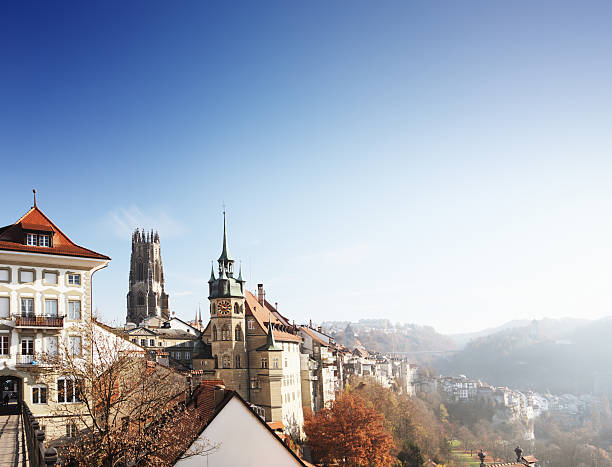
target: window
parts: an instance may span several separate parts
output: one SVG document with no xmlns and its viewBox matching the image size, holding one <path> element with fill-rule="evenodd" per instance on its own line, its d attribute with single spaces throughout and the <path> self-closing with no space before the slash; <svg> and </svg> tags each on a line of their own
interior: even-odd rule
<svg viewBox="0 0 612 467">
<path fill-rule="evenodd" d="M 26 316 L 31 315 L 34 313 L 34 302 L 33 298 L 21 298 L 21 310 L 22 316 Z"/>
<path fill-rule="evenodd" d="M 72 377 L 60 377 L 57 381 L 57 385 L 58 403 L 69 403 L 80 402 L 80 398 L 79 395 L 81 391 L 81 385 L 79 381 Z"/>
<path fill-rule="evenodd" d="M 32 387 L 32 403 L 35 404 L 46 404 L 47 402 L 47 387 L 43 385 L 36 385 Z"/>
<path fill-rule="evenodd" d="M 39 246 L 44 247 L 50 247 L 51 245 L 51 239 L 49 235 L 39 235 Z"/>
<path fill-rule="evenodd" d="M 144 306 L 145 304 L 145 299 L 144 294 L 140 293 L 138 295 L 138 300 L 137 302 L 139 306 Z"/>
<path fill-rule="evenodd" d="M 149 346 L 153 347 L 154 345 L 155 347 L 155 341 L 154 339 L 150 339 L 149 342 Z"/>
<path fill-rule="evenodd" d="M 34 353 L 34 339 L 31 337 L 25 337 L 21 339 L 21 355 L 33 355 Z"/>
<path fill-rule="evenodd" d="M 191 352 L 184 352 L 184 357 L 187 361 L 188 360 L 191 358 L 190 353 Z"/>
<path fill-rule="evenodd" d="M 46 337 L 45 338 L 45 346 L 46 352 L 49 356 L 53 357 L 57 355 L 58 347 L 58 336 L 48 336 Z"/>
<path fill-rule="evenodd" d="M 261 368 L 264 369 L 268 368 L 268 362 L 266 357 L 262 357 L 261 360 Z"/>
<path fill-rule="evenodd" d="M 145 345 L 146 347 L 146 339 L 140 339 L 140 345 L 144 347 Z"/>
<path fill-rule="evenodd" d="M 242 330 L 240 324 L 238 324 L 235 329 L 235 340 L 238 341 L 242 341 Z"/>
<path fill-rule="evenodd" d="M 273 360 L 273 368 L 278 369 L 279 367 L 279 361 L 278 357 L 275 357 Z"/>
<path fill-rule="evenodd" d="M 216 325 L 213 325 L 213 329 L 212 333 L 213 335 L 212 340 L 215 341 L 218 339 L 217 332 L 217 330 Z"/>
<path fill-rule="evenodd" d="M 46 284 L 57 284 L 58 282 L 58 273 L 56 272 L 47 271 L 43 273 L 43 282 Z"/>
<path fill-rule="evenodd" d="M 71 423 L 66 424 L 66 437 L 71 438 L 72 438 L 76 437 L 77 433 L 77 428 L 75 423 L 71 422 Z"/>
<path fill-rule="evenodd" d="M 81 346 L 81 337 L 79 336 L 69 336 L 69 349 L 70 355 L 75 356 L 81 356 L 82 347 Z"/>
<path fill-rule="evenodd" d="M 231 340 L 230 328 L 229 327 L 226 323 L 222 328 L 221 333 L 221 338 L 223 341 L 227 341 Z"/>
<path fill-rule="evenodd" d="M 144 269 L 143 264 L 140 260 L 137 265 L 137 281 L 144 281 Z"/>
<path fill-rule="evenodd" d="M 45 315 L 48 316 L 56 317 L 57 315 L 58 307 L 58 303 L 57 299 L 45 299 Z"/>
<path fill-rule="evenodd" d="M 240 368 L 241 366 L 240 355 L 236 355 L 235 360 L 235 368 Z"/>
<path fill-rule="evenodd" d="M 235 303 L 234 308 L 234 312 L 235 314 L 239 314 L 240 312 L 240 307 L 238 303 Z"/>
<path fill-rule="evenodd" d="M 68 279 L 68 284 L 71 285 L 80 285 L 81 283 L 81 278 L 80 274 L 69 274 L 67 275 Z"/>
<path fill-rule="evenodd" d="M 69 301 L 68 304 L 68 319 L 71 320 L 80 320 L 81 318 L 81 305 L 80 301 Z"/>
<path fill-rule="evenodd" d="M 9 318 L 10 314 L 10 298 L 8 297 L 0 297 L 0 319 L 3 318 Z"/>
<path fill-rule="evenodd" d="M 231 368 L 231 360 L 230 356 L 226 355 L 224 355 L 223 358 L 223 368 Z"/>
<path fill-rule="evenodd" d="M 26 233 L 26 244 L 30 246 L 37 246 L 37 235 L 28 233 L 27 235 Z"/>
<path fill-rule="evenodd" d="M 183 357 L 182 356 L 181 352 L 175 352 L 175 359 L 179 360 Z"/>
<path fill-rule="evenodd" d="M 254 321 L 253 319 L 249 319 L 248 322 L 248 330 L 254 330 Z"/>
<path fill-rule="evenodd" d="M 10 282 L 11 275 L 11 271 L 10 268 L 6 267 L 7 268 L 0 268 L 0 282 L 2 282 L 6 283 Z"/>
<path fill-rule="evenodd" d="M 34 282 L 35 278 L 35 274 L 34 270 L 20 270 L 19 273 L 19 281 L 22 283 L 29 283 Z"/>
<path fill-rule="evenodd" d="M 3 335 L 1 336 L 0 337 L 0 355 L 4 356 L 8 356 L 9 354 L 9 342 L 10 336 L 8 335 Z"/>
</svg>

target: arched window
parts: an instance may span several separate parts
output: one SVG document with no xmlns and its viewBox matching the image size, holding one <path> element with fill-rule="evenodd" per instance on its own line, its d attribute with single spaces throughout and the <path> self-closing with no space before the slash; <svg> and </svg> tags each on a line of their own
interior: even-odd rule
<svg viewBox="0 0 612 467">
<path fill-rule="evenodd" d="M 214 368 L 217 369 L 218 367 L 218 357 L 216 354 L 214 357 Z"/>
<path fill-rule="evenodd" d="M 240 307 L 238 303 L 235 303 L 234 308 L 234 312 L 235 314 L 239 314 L 240 312 Z"/>
<path fill-rule="evenodd" d="M 238 341 L 242 341 L 242 330 L 240 324 L 238 324 L 235 329 L 235 340 Z"/>
<path fill-rule="evenodd" d="M 231 339 L 231 332 L 229 327 L 226 323 L 225 325 L 223 325 L 221 332 L 221 340 L 226 341 L 232 340 Z"/>
<path fill-rule="evenodd" d="M 224 355 L 223 358 L 223 368 L 231 368 L 231 357 L 228 355 Z"/>
<path fill-rule="evenodd" d="M 137 264 L 136 272 L 137 274 L 137 281 L 144 281 L 144 267 L 142 261 L 139 260 Z"/>
<path fill-rule="evenodd" d="M 139 293 L 138 298 L 138 305 L 141 306 L 145 305 L 145 298 L 143 293 Z"/>
<path fill-rule="evenodd" d="M 217 341 L 218 338 L 216 325 L 213 325 L 212 334 L 212 339 L 213 341 Z"/>
<path fill-rule="evenodd" d="M 235 359 L 236 363 L 235 364 L 235 368 L 239 368 L 241 367 L 240 364 L 241 364 L 240 359 L 240 355 L 236 355 Z"/>
</svg>

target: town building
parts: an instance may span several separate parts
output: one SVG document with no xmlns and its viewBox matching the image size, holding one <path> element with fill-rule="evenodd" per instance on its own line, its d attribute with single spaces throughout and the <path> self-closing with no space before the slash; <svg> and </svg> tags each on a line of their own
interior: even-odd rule
<svg viewBox="0 0 612 467">
<path fill-rule="evenodd" d="M 45 357 L 53 357 L 63 350 L 74 356 L 89 358 L 90 347 L 82 334 L 83 326 L 92 325 L 103 337 L 109 333 L 92 320 L 92 280 L 95 273 L 109 264 L 109 257 L 76 244 L 38 208 L 35 197 L 33 207 L 14 223 L 0 228 L 0 388 L 10 387 L 18 401 L 25 401 L 33 413 L 48 429 L 48 437 L 54 435 L 67 422 L 56 414 L 63 405 L 79 403 L 76 387 L 69 375 L 58 374 L 54 366 L 46 362 Z"/>
<path fill-rule="evenodd" d="M 237 392 L 226 390 L 223 386 L 202 384 L 194 391 L 192 405 L 196 406 L 199 413 L 201 428 L 197 436 L 188 449 L 176 454 L 173 465 L 184 467 L 207 465 L 218 467 L 250 466 L 263 467 L 311 466 L 295 452 L 290 449 L 286 437 L 275 431 L 272 424 L 267 424 Z M 206 457 L 199 455 L 181 458 L 187 452 L 205 443 L 216 446 Z"/>
<path fill-rule="evenodd" d="M 147 232 L 136 229 L 132 235 L 132 247 L 130 263 L 129 284 L 129 290 L 127 296 L 127 315 L 126 322 L 138 325 L 147 317 L 158 317 L 164 319 L 169 319 L 169 300 L 168 295 L 165 291 L 164 278 L 159 234 L 153 231 Z"/>
<path fill-rule="evenodd" d="M 225 213 L 222 252 L 218 260 L 217 276 L 212 268 L 209 284 L 210 319 L 203 333 L 203 341 L 211 347 L 210 359 L 198 358 L 194 363 L 195 368 L 203 371 L 205 377 L 221 379 L 228 388 L 237 392 L 242 398 L 259 407 L 266 421 L 283 423 L 287 431 L 300 436 L 303 422 L 300 369 L 300 344 L 302 340 L 294 327 L 266 299 L 262 283 L 258 285 L 257 297 L 246 289 L 241 270 L 235 276 L 234 261 L 229 252 L 225 218 Z"/>
</svg>

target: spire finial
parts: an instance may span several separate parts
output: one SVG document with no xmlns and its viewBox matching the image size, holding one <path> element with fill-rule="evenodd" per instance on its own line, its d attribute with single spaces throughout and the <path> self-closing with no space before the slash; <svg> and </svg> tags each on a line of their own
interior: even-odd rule
<svg viewBox="0 0 612 467">
<path fill-rule="evenodd" d="M 224 204 L 223 217 L 223 246 L 222 253 L 218 261 L 225 263 L 228 262 L 233 262 L 232 258 L 230 257 L 227 239 L 226 216 L 225 206 Z"/>
<path fill-rule="evenodd" d="M 37 201 L 36 197 L 37 191 L 36 189 L 31 190 L 33 191 L 34 206 L 36 209 L 37 205 Z"/>
</svg>

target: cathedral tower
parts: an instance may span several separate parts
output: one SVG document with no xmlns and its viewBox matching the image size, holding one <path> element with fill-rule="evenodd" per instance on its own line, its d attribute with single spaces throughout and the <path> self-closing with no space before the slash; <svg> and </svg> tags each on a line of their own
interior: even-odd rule
<svg viewBox="0 0 612 467">
<path fill-rule="evenodd" d="M 234 261 L 229 254 L 224 211 L 224 228 L 222 253 L 218 260 L 218 279 L 215 275 L 214 266 L 212 269 L 209 284 L 211 342 L 212 350 L 216 371 L 227 387 L 236 391 L 245 399 L 248 392 L 248 367 L 245 336 L 245 311 L 244 282 L 241 269 L 236 279 L 234 275 Z"/>
<path fill-rule="evenodd" d="M 127 316 L 126 321 L 138 324 L 144 319 L 150 316 L 155 316 L 165 319 L 169 319 L 168 295 L 165 293 L 163 269 L 161 257 L 159 236 L 157 232 L 147 232 L 136 229 L 132 237 L 132 248 L 129 279 L 129 291 L 127 295 Z"/>
</svg>

